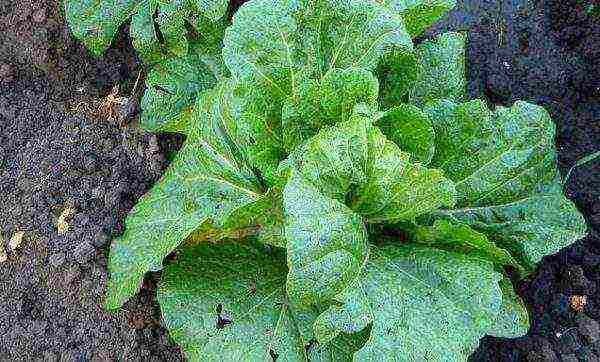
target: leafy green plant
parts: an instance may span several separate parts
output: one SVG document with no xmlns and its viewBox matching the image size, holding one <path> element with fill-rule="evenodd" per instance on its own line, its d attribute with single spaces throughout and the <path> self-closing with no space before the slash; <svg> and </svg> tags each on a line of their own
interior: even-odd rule
<svg viewBox="0 0 600 362">
<path fill-rule="evenodd" d="M 563 194 L 554 145 L 555 128 L 545 109 L 525 102 L 490 110 L 483 100 L 467 101 L 465 73 L 465 36 L 450 32 L 416 46 L 411 40 L 454 5 L 454 1 L 252 0 L 241 7 L 224 34 L 222 53 L 223 68 L 199 94 L 192 108 L 167 99 L 155 113 L 153 130 L 186 133 L 187 140 L 162 179 L 137 204 L 126 219 L 125 234 L 112 243 L 109 267 L 111 277 L 105 306 L 115 310 L 136 293 L 146 272 L 163 269 L 163 260 L 177 249 L 177 255 L 165 266 L 158 296 L 167 327 L 191 360 L 457 360 L 466 360 L 484 335 L 515 338 L 528 332 L 528 313 L 504 271 L 509 267 L 524 278 L 543 257 L 564 247 L 586 234 L 585 221 Z M 175 85 L 169 95 L 185 94 L 190 84 L 203 83 L 204 69 L 173 63 L 165 71 Z"/>
</svg>

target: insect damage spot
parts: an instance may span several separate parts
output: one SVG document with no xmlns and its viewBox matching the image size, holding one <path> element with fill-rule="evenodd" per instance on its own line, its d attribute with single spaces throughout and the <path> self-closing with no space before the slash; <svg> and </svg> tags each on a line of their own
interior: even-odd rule
<svg viewBox="0 0 600 362">
<path fill-rule="evenodd" d="M 217 316 L 216 323 L 216 328 L 218 329 L 222 329 L 229 325 L 233 323 L 233 322 L 228 316 L 224 315 L 223 314 L 223 308 L 222 304 L 218 304 L 215 309 L 216 309 Z"/>
<path fill-rule="evenodd" d="M 270 348 L 269 351 L 269 353 L 271 357 L 273 362 L 277 361 L 277 360 L 279 356 L 279 354 L 274 351 L 274 350 Z"/>
</svg>

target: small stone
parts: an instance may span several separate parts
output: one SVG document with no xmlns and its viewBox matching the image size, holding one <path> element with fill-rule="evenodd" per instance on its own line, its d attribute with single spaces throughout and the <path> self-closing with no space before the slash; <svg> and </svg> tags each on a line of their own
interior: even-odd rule
<svg viewBox="0 0 600 362">
<path fill-rule="evenodd" d="M 596 341 L 600 340 L 600 324 L 596 321 L 590 318 L 584 314 L 582 314 L 577 317 L 577 322 L 578 328 L 585 341 L 589 344 L 595 343 Z"/>
<path fill-rule="evenodd" d="M 50 256 L 48 260 L 49 265 L 55 268 L 57 268 L 65 264 L 65 258 L 66 260 L 64 253 L 61 252 Z"/>
<path fill-rule="evenodd" d="M 98 231 L 94 237 L 93 242 L 95 247 L 100 248 L 104 247 L 108 242 L 109 240 L 108 236 L 103 232 L 102 231 Z"/>
<path fill-rule="evenodd" d="M 46 14 L 46 10 L 43 8 L 41 8 L 33 12 L 32 17 L 33 22 L 37 24 L 39 24 L 45 22 L 47 17 Z"/>
<path fill-rule="evenodd" d="M 85 264 L 91 261 L 95 256 L 96 252 L 95 247 L 87 243 L 81 243 L 74 251 L 74 260 L 81 264 Z"/>
<path fill-rule="evenodd" d="M 567 354 L 569 355 L 562 355 L 561 358 L 561 362 L 579 362 L 579 359 L 575 356 L 577 355 L 571 354 Z"/>
<path fill-rule="evenodd" d="M 43 356 L 43 361 L 46 362 L 56 362 L 59 360 L 59 356 L 55 353 L 51 351 L 44 351 Z"/>
</svg>

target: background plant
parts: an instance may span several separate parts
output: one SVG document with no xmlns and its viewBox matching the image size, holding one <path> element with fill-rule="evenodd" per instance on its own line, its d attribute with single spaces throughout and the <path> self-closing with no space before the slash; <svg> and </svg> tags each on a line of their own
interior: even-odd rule
<svg viewBox="0 0 600 362">
<path fill-rule="evenodd" d="M 453 1 L 283 1 L 253 0 L 242 6 L 224 33 L 222 50 L 208 62 L 202 60 L 207 48 L 198 45 L 199 62 L 187 62 L 190 56 L 167 61 L 163 75 L 175 88 L 166 95 L 188 94 L 184 107 L 174 98 L 147 97 L 146 110 L 156 108 L 143 124 L 149 129 L 185 133 L 188 139 L 161 181 L 139 201 L 126 220 L 126 233 L 112 244 L 110 263 L 111 278 L 106 305 L 116 309 L 137 291 L 146 271 L 162 269 L 163 258 L 178 248 L 178 258 L 165 268 L 158 296 L 168 329 L 191 359 L 306 360 L 465 360 L 484 335 L 515 337 L 527 333 L 528 314 L 503 270 L 509 267 L 525 277 L 545 255 L 551 254 L 586 234 L 584 219 L 564 196 L 556 162 L 553 124 L 543 108 L 523 102 L 490 111 L 483 100 L 466 101 L 465 36 L 450 32 L 414 47 L 412 39 L 455 5 Z M 186 93 L 188 85 L 206 84 Z M 390 230 L 403 237 L 388 237 Z M 215 75 L 203 84 L 206 74 Z"/>
</svg>

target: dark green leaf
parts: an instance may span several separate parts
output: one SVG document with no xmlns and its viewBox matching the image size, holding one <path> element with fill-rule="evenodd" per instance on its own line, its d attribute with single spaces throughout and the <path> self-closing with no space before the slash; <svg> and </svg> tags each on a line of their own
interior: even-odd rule
<svg viewBox="0 0 600 362">
<path fill-rule="evenodd" d="M 204 245 L 182 251 L 176 262 L 166 268 L 158 292 L 158 297 L 166 323 L 171 335 L 183 349 L 191 361 L 271 361 L 276 358 L 287 361 L 350 361 L 352 352 L 358 348 L 349 337 L 340 337 L 327 346 L 321 346 L 314 342 L 312 324 L 319 311 L 314 308 L 301 308 L 292 304 L 285 293 L 286 268 L 284 255 L 278 251 L 267 252 L 254 245 L 225 244 L 216 246 Z"/>
<path fill-rule="evenodd" d="M 584 219 L 574 206 L 563 194 L 557 167 L 554 143 L 555 127 L 544 108 L 523 102 L 516 102 L 511 108 L 498 107 L 493 115 L 481 101 L 473 101 L 463 104 L 457 104 L 450 101 L 438 101 L 427 106 L 426 110 L 431 116 L 436 134 L 437 149 L 432 165 L 445 170 L 448 176 L 455 181 L 458 194 L 457 208 L 439 212 L 435 216 L 465 223 L 484 233 L 492 240 L 518 257 L 521 263 L 530 268 L 544 256 L 555 252 L 584 236 L 586 229 Z"/>
<path fill-rule="evenodd" d="M 409 94 L 410 102 L 416 105 L 421 106 L 432 100 L 441 99 L 448 99 L 456 101 L 462 101 L 466 99 L 467 87 L 465 61 L 466 36 L 458 33 L 444 33 L 433 40 L 425 41 L 417 47 L 417 79 Z"/>
<path fill-rule="evenodd" d="M 354 355 L 354 360 L 378 360 L 413 361 L 426 360 L 465 361 L 478 345 L 479 341 L 493 326 L 502 302 L 502 294 L 498 285 L 501 275 L 495 272 L 491 263 L 480 259 L 430 248 L 405 246 L 406 247 L 389 246 L 381 249 L 373 249 L 362 279 L 337 298 L 343 305 L 332 307 L 320 316 L 315 323 L 315 334 L 318 340 L 324 343 L 331 340 L 341 332 L 357 332 L 372 323 L 370 338 L 362 349 Z"/>
<path fill-rule="evenodd" d="M 394 142 L 400 149 L 409 153 L 412 157 L 414 161 L 420 162 L 424 165 L 428 165 L 434 156 L 435 148 L 435 133 L 428 114 L 416 107 L 408 104 L 403 104 L 385 112 L 377 122 L 378 126 L 388 139 Z"/>
<path fill-rule="evenodd" d="M 456 0 L 382 0 L 386 5 L 395 11 L 399 12 L 404 20 L 409 33 L 413 38 L 420 35 L 428 28 L 443 17 L 445 14 L 456 6 Z"/>
</svg>

